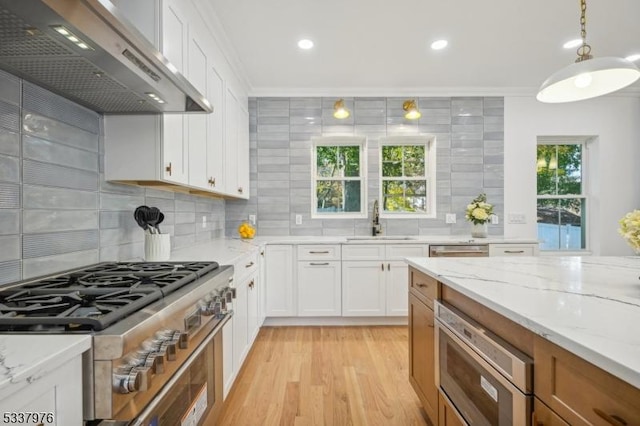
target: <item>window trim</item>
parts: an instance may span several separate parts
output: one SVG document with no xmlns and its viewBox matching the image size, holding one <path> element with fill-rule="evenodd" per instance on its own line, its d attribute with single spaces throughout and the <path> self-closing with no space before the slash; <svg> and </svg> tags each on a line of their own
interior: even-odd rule
<svg viewBox="0 0 640 426">
<path fill-rule="evenodd" d="M 336 136 L 311 137 L 311 219 L 354 219 L 367 218 L 367 176 L 368 172 L 367 163 L 367 140 L 366 136 L 347 135 L 340 135 Z M 317 180 L 338 180 L 342 181 L 349 180 L 353 181 L 360 180 L 361 184 L 360 196 L 361 208 L 360 212 L 335 212 L 321 213 L 317 212 Z M 346 177 L 338 179 L 320 179 L 317 175 L 317 146 L 359 146 L 360 171 L 360 175 L 359 179 L 352 177 Z"/>
<path fill-rule="evenodd" d="M 428 134 L 422 134 L 418 135 L 400 135 L 381 137 L 379 141 L 379 146 L 378 167 L 379 177 L 378 181 L 379 185 L 380 217 L 387 219 L 433 219 L 437 218 L 436 193 L 437 188 L 436 173 L 436 136 Z M 426 200 L 428 209 L 426 213 L 415 213 L 403 212 L 397 213 L 389 212 L 385 212 L 383 204 L 383 185 L 382 164 L 383 146 L 402 146 L 405 145 L 425 145 L 425 164 L 426 172 L 424 176 L 427 182 L 427 195 Z M 411 180 L 410 178 L 403 180 Z"/>
<path fill-rule="evenodd" d="M 543 145 L 582 145 L 582 158 L 581 165 L 582 171 L 581 190 L 581 194 L 566 194 L 542 195 L 538 194 L 537 183 L 537 163 L 536 166 L 536 218 L 537 216 L 537 210 L 538 200 L 545 199 L 561 199 L 574 198 L 582 200 L 585 207 L 582 214 L 585 218 L 585 228 L 582 232 L 584 240 L 584 248 L 574 249 L 543 249 L 540 243 L 540 252 L 549 255 L 568 255 L 571 253 L 586 253 L 590 252 L 590 238 L 591 221 L 589 195 L 588 197 L 589 180 L 587 171 L 589 166 L 589 144 L 597 138 L 593 136 L 538 136 L 536 142 L 536 154 L 537 152 L 537 147 Z M 536 222 L 536 237 L 538 237 L 537 220 Z M 535 158 L 536 164 L 538 159 Z"/>
</svg>

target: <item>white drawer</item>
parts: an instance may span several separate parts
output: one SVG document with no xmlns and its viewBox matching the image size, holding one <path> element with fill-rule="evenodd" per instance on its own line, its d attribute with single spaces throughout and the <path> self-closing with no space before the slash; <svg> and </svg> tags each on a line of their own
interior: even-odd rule
<svg viewBox="0 0 640 426">
<path fill-rule="evenodd" d="M 343 245 L 342 254 L 343 260 L 385 260 L 385 245 L 369 244 L 347 244 Z"/>
<path fill-rule="evenodd" d="M 402 260 L 407 257 L 428 257 L 428 244 L 422 244 L 418 245 L 414 244 L 390 244 L 386 246 L 386 260 Z"/>
<path fill-rule="evenodd" d="M 258 259 L 259 253 L 257 249 L 256 250 L 241 258 L 241 259 L 234 263 L 234 280 L 241 281 L 245 277 L 258 270 Z"/>
<path fill-rule="evenodd" d="M 538 249 L 537 245 L 533 244 L 491 244 L 489 248 L 489 256 L 533 256 L 538 255 Z"/>
<path fill-rule="evenodd" d="M 298 245 L 297 252 L 298 260 L 341 260 L 341 252 L 340 245 Z"/>
</svg>

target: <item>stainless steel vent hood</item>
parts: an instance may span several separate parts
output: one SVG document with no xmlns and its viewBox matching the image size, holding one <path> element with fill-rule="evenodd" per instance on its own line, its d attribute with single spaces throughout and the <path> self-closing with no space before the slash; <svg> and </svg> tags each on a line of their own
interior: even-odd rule
<svg viewBox="0 0 640 426">
<path fill-rule="evenodd" d="M 196 90 L 157 49 L 123 18 L 115 6 L 107 0 L 0 0 L 0 68 L 50 90 L 98 112 L 105 113 L 132 114 L 174 112 L 212 112 L 212 107 L 205 97 Z"/>
</svg>

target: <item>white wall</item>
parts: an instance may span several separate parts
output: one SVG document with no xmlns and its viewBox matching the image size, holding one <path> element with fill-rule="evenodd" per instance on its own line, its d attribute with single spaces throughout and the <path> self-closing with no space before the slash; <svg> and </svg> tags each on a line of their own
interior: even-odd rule
<svg viewBox="0 0 640 426">
<path fill-rule="evenodd" d="M 536 146 L 537 136 L 576 135 L 597 137 L 588 146 L 587 182 L 588 188 L 588 247 L 595 255 L 632 255 L 632 251 L 617 232 L 618 221 L 627 211 L 640 208 L 640 98 L 608 96 L 580 102 L 565 104 L 542 104 L 532 97 L 515 97 L 505 97 L 505 142 L 504 146 L 505 170 L 505 237 L 536 237 Z M 527 224 L 509 224 L 509 213 L 525 213 Z"/>
</svg>

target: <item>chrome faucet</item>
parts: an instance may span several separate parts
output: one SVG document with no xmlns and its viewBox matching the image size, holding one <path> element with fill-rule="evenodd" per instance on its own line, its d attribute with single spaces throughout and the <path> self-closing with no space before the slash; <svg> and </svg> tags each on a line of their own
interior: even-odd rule
<svg viewBox="0 0 640 426">
<path fill-rule="evenodd" d="M 379 207 L 378 200 L 374 200 L 373 211 L 373 218 L 372 223 L 373 221 L 372 232 L 372 236 L 376 236 L 382 233 L 381 224 L 380 226 L 379 219 Z"/>
</svg>

